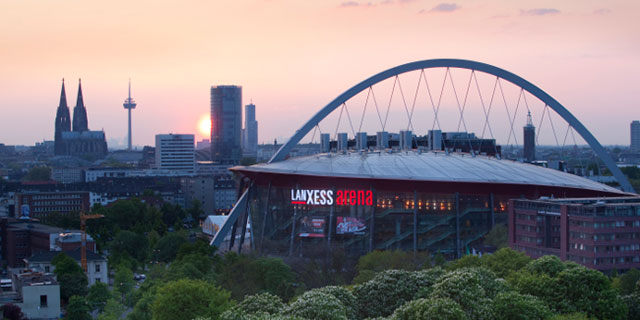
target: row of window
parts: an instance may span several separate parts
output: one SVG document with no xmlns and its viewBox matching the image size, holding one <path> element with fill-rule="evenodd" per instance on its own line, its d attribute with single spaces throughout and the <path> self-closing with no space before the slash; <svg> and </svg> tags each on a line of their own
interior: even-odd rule
<svg viewBox="0 0 640 320">
<path fill-rule="evenodd" d="M 32 198 L 35 200 L 60 199 L 77 199 L 82 198 L 82 195 L 78 194 L 48 194 L 46 195 L 34 195 Z"/>
<path fill-rule="evenodd" d="M 63 212 L 78 211 L 82 210 L 82 206 L 67 206 L 63 207 L 35 207 L 32 212 Z"/>
<path fill-rule="evenodd" d="M 82 204 L 82 200 L 60 200 L 56 201 L 37 201 L 33 202 L 34 207 L 35 206 L 52 205 L 78 205 Z"/>
</svg>

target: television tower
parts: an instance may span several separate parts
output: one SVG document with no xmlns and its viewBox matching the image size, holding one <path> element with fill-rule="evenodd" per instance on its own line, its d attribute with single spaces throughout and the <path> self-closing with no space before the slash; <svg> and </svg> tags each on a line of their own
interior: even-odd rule
<svg viewBox="0 0 640 320">
<path fill-rule="evenodd" d="M 132 126 L 131 113 L 132 109 L 135 109 L 136 105 L 136 101 L 132 99 L 131 94 L 131 82 L 129 78 L 128 94 L 128 98 L 123 103 L 124 108 L 128 110 L 128 150 L 131 151 L 132 149 Z"/>
</svg>

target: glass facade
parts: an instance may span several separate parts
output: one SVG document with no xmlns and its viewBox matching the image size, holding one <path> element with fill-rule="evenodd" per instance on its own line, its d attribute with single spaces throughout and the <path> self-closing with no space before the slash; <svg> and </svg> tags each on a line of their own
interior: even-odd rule
<svg viewBox="0 0 640 320">
<path fill-rule="evenodd" d="M 235 234 L 242 234 L 243 219 L 248 219 L 251 227 L 251 248 L 260 253 L 270 255 L 305 257 L 338 247 L 350 256 L 359 256 L 374 250 L 394 250 L 440 252 L 452 258 L 463 255 L 481 242 L 484 235 L 497 223 L 506 223 L 507 200 L 488 194 L 449 194 L 425 193 L 418 190 L 407 191 L 375 190 L 371 186 L 347 187 L 338 185 L 326 187 L 254 185 L 250 190 L 247 212 L 236 226 Z"/>
</svg>

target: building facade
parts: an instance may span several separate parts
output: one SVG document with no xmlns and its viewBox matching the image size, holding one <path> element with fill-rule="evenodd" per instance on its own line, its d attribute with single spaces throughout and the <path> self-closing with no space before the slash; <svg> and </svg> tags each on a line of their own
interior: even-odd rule
<svg viewBox="0 0 640 320">
<path fill-rule="evenodd" d="M 512 248 L 525 253 L 535 259 L 544 255 L 555 255 L 564 260 L 573 261 L 582 265 L 605 272 L 624 271 L 634 268 L 640 268 L 640 197 L 624 197 L 602 198 L 593 198 L 518 200 L 511 200 L 509 207 L 509 243 Z"/>
<path fill-rule="evenodd" d="M 108 284 L 108 266 L 107 259 L 91 250 L 86 250 L 87 268 L 86 274 L 89 286 L 99 282 Z M 36 254 L 25 260 L 26 266 L 31 269 L 47 273 L 53 273 L 56 267 L 52 264 L 52 260 L 61 252 L 57 251 L 49 251 Z M 65 253 L 77 263 L 81 266 L 81 253 L 80 248 L 75 248 L 77 249 Z"/>
<path fill-rule="evenodd" d="M 162 169 L 187 174 L 193 174 L 195 171 L 195 159 L 194 138 L 194 134 L 158 134 L 155 138 L 156 147 L 155 152 L 155 165 L 157 169 Z"/>
<path fill-rule="evenodd" d="M 631 150 L 636 152 L 640 151 L 640 121 L 636 120 L 631 122 L 630 127 L 630 146 Z"/>
<path fill-rule="evenodd" d="M 60 287 L 52 274 L 45 274 L 38 272 L 26 272 L 13 275 L 13 287 L 18 296 L 19 302 L 17 304 L 21 309 L 27 319 L 55 319 L 59 318 L 61 313 L 60 298 Z"/>
<path fill-rule="evenodd" d="M 211 88 L 211 156 L 213 161 L 224 164 L 228 163 L 233 164 L 238 164 L 242 156 L 242 87 L 238 86 L 216 86 Z"/>
<path fill-rule="evenodd" d="M 72 214 L 76 214 L 82 211 L 87 212 L 91 209 L 89 192 L 79 191 L 72 191 L 70 192 L 36 192 L 16 193 L 15 196 L 16 203 L 14 216 L 17 217 L 27 216 L 28 217 L 42 219 L 47 217 L 50 213 Z"/>
<path fill-rule="evenodd" d="M 251 103 L 245 106 L 245 117 L 244 128 L 242 132 L 242 139 L 243 155 L 251 157 L 256 157 L 257 152 L 258 138 L 258 121 L 256 121 L 256 110 L 255 105 Z"/>
</svg>

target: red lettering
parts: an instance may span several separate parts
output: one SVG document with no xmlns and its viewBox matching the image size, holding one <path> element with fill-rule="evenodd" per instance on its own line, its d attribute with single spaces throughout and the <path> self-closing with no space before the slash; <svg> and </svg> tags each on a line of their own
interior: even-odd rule
<svg viewBox="0 0 640 320">
<path fill-rule="evenodd" d="M 343 205 L 343 194 L 342 190 L 337 190 L 337 195 L 336 204 L 339 205 Z"/>
<path fill-rule="evenodd" d="M 355 205 L 356 199 L 356 192 L 355 190 L 351 190 L 349 193 L 349 204 L 351 205 Z"/>
<path fill-rule="evenodd" d="M 369 190 L 365 193 L 367 194 L 366 199 L 366 205 L 373 205 L 372 196 L 372 192 L 373 191 Z"/>
</svg>

